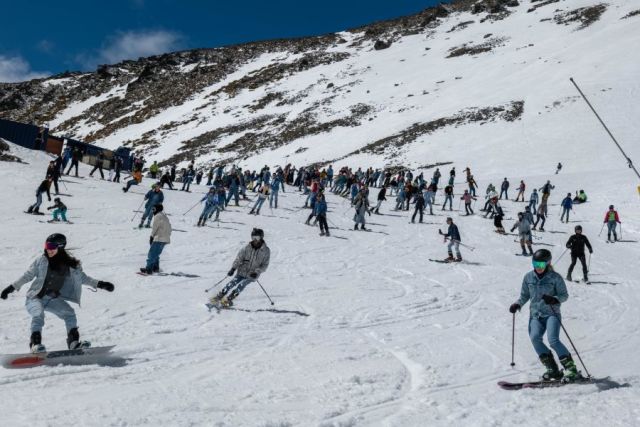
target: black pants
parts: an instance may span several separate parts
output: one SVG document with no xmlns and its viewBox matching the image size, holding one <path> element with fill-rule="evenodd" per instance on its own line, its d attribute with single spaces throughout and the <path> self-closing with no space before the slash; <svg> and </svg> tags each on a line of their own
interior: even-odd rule
<svg viewBox="0 0 640 427">
<path fill-rule="evenodd" d="M 120 170 L 116 170 L 115 172 L 115 176 L 114 177 L 113 182 L 115 182 L 119 183 L 120 181 Z"/>
<path fill-rule="evenodd" d="M 465 203 L 465 210 L 466 214 L 472 214 L 474 213 L 471 207 L 471 206 L 470 202 L 469 204 Z"/>
<path fill-rule="evenodd" d="M 104 175 L 102 167 L 100 164 L 96 164 L 92 170 L 89 175 L 92 176 L 95 171 L 98 170 L 100 173 L 102 179 L 104 179 Z"/>
<path fill-rule="evenodd" d="M 586 263 L 585 256 L 586 255 L 582 254 L 577 255 L 571 254 L 571 263 L 568 270 L 568 275 L 572 275 L 571 274 L 577 261 L 578 258 L 582 264 L 582 268 L 584 277 L 587 277 L 588 272 Z"/>
<path fill-rule="evenodd" d="M 324 215 L 318 215 L 317 218 L 321 232 L 323 232 L 327 234 L 329 233 L 329 229 L 327 223 L 326 216 Z"/>
<path fill-rule="evenodd" d="M 539 221 L 542 220 L 542 222 L 540 226 L 540 229 L 543 230 L 546 219 L 547 218 L 543 215 L 538 214 L 536 220 L 534 224 L 534 228 L 537 227 Z"/>
<path fill-rule="evenodd" d="M 78 161 L 76 160 L 72 160 L 72 162 L 69 168 L 66 173 L 68 176 L 75 165 L 75 176 L 78 177 Z"/>
<path fill-rule="evenodd" d="M 419 222 L 423 222 L 423 214 L 424 208 L 420 208 L 417 206 L 416 205 L 414 213 L 412 217 L 412 222 L 415 222 L 415 218 L 418 213 L 419 213 Z"/>
<path fill-rule="evenodd" d="M 56 195 L 57 194 L 59 193 L 58 180 L 59 179 L 58 177 L 54 177 L 53 180 L 55 191 Z"/>
</svg>

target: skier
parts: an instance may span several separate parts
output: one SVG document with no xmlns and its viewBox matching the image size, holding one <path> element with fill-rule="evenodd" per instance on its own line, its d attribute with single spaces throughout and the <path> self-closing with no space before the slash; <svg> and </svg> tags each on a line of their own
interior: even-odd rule
<svg viewBox="0 0 640 427">
<path fill-rule="evenodd" d="M 270 209 L 275 207 L 277 210 L 278 198 L 278 193 L 280 189 L 281 182 L 282 182 L 280 177 L 276 176 L 274 172 L 270 186 L 271 190 L 271 192 L 269 198 L 269 205 Z"/>
<path fill-rule="evenodd" d="M 500 233 L 501 234 L 505 234 L 505 232 L 504 228 L 502 224 L 502 219 L 504 218 L 504 214 L 502 209 L 496 199 L 496 203 L 493 206 L 495 210 L 494 221 L 494 227 L 496 228 L 496 232 Z"/>
<path fill-rule="evenodd" d="M 430 215 L 434 215 L 433 210 L 433 205 L 435 202 L 435 191 L 432 185 L 429 185 L 425 191 L 423 192 L 423 196 L 425 203 L 425 207 L 429 207 L 429 213 Z"/>
<path fill-rule="evenodd" d="M 361 190 L 356 197 L 354 201 L 355 212 L 353 220 L 355 221 L 354 230 L 358 230 L 358 224 L 361 224 L 361 230 L 366 231 L 365 224 L 365 213 L 369 213 L 370 216 L 372 214 L 369 210 L 369 204 L 366 192 L 363 190 Z"/>
<path fill-rule="evenodd" d="M 537 190 L 538 189 L 533 189 L 533 191 L 530 196 L 529 203 L 529 207 L 532 208 L 532 212 L 534 212 L 538 209 L 536 209 L 539 199 L 539 196 Z"/>
<path fill-rule="evenodd" d="M 415 223 L 415 218 L 418 213 L 419 213 L 419 222 L 421 223 L 423 222 L 423 218 L 425 205 L 425 200 L 421 192 L 418 192 L 414 198 L 415 198 L 415 209 L 412 217 L 411 220 L 412 223 Z"/>
<path fill-rule="evenodd" d="M 447 185 L 444 189 L 445 195 L 445 199 L 443 205 L 442 210 L 445 210 L 446 204 L 448 200 L 450 206 L 449 209 L 451 212 L 452 208 L 452 203 L 453 197 L 452 199 L 453 193 L 453 186 L 451 185 Z"/>
<path fill-rule="evenodd" d="M 507 192 L 510 185 L 510 184 L 506 177 L 505 177 L 501 185 L 501 192 L 499 198 L 501 200 L 502 200 L 502 196 L 504 193 L 506 199 L 508 200 L 508 194 Z"/>
<path fill-rule="evenodd" d="M 254 214 L 259 215 L 260 213 L 260 209 L 267 198 L 269 194 L 269 185 L 265 183 L 266 184 L 263 184 L 259 192 L 255 203 L 249 214 Z"/>
<path fill-rule="evenodd" d="M 329 237 L 330 235 L 326 217 L 327 211 L 327 205 L 324 194 L 320 192 L 317 197 L 314 211 L 320 228 L 320 236 L 325 236 Z"/>
<path fill-rule="evenodd" d="M 159 166 L 157 163 L 157 161 L 154 161 L 152 165 L 149 167 L 149 171 L 151 176 L 151 178 L 155 180 L 159 171 Z"/>
<path fill-rule="evenodd" d="M 190 165 L 188 169 L 182 176 L 182 180 L 183 184 L 181 190 L 182 191 L 190 192 L 190 186 L 195 176 L 195 172 L 192 165 Z"/>
<path fill-rule="evenodd" d="M 379 192 L 377 196 L 377 204 L 374 210 L 375 214 L 380 214 L 379 209 L 380 208 L 383 201 L 386 201 L 386 193 L 387 187 L 388 186 L 384 185 Z"/>
<path fill-rule="evenodd" d="M 518 192 L 515 202 L 521 201 L 524 202 L 524 195 L 526 187 L 526 186 L 523 180 L 521 180 L 518 188 Z"/>
<path fill-rule="evenodd" d="M 569 351 L 560 341 L 559 334 L 561 325 L 560 310 L 560 304 L 568 300 L 568 293 L 564 280 L 551 266 L 551 253 L 545 249 L 539 249 L 533 256 L 533 270 L 525 274 L 522 283 L 520 298 L 508 308 L 511 314 L 515 314 L 525 304 L 530 300 L 529 337 L 535 350 L 546 369 L 542 377 L 544 381 L 559 380 L 570 382 L 581 378 Z M 542 342 L 545 331 L 550 345 L 556 353 L 564 369 L 564 373 L 559 370 L 551 350 Z"/>
<path fill-rule="evenodd" d="M 566 221 L 568 224 L 569 220 L 569 214 L 572 209 L 573 203 L 571 195 L 571 193 L 567 193 L 567 197 L 566 197 L 562 200 L 561 205 L 562 209 L 563 209 L 561 217 L 561 222 L 563 222 L 563 220 L 566 214 Z"/>
<path fill-rule="evenodd" d="M 562 164 L 559 162 L 557 166 L 557 168 L 555 174 L 558 174 L 559 172 L 562 168 Z"/>
<path fill-rule="evenodd" d="M 459 199 L 464 200 L 465 205 L 465 209 L 466 215 L 470 215 L 474 214 L 474 212 L 471 207 L 472 200 L 476 200 L 476 197 L 472 196 L 467 189 L 466 191 L 465 189 L 463 196 Z"/>
<path fill-rule="evenodd" d="M 170 237 L 172 230 L 171 225 L 167 216 L 163 211 L 163 205 L 160 203 L 153 206 L 153 224 L 149 241 L 150 245 L 147 260 L 146 267 L 140 268 L 140 272 L 144 274 L 150 274 L 160 271 L 159 264 L 159 259 L 165 245 L 170 244 Z"/>
<path fill-rule="evenodd" d="M 122 188 L 122 191 L 126 193 L 130 188 L 131 186 L 135 185 L 139 185 L 140 182 L 141 184 L 142 178 L 142 172 L 137 170 L 132 172 L 130 176 L 127 178 L 132 178 L 127 181 L 127 182 L 126 186 Z"/>
<path fill-rule="evenodd" d="M 164 184 L 168 185 L 170 190 L 174 190 L 174 189 L 169 171 L 167 171 L 161 176 L 159 184 L 161 189 L 164 188 Z"/>
<path fill-rule="evenodd" d="M 262 273 L 268 269 L 270 258 L 270 250 L 264 239 L 264 233 L 262 229 L 254 228 L 251 233 L 251 242 L 240 250 L 232 266 L 227 275 L 232 276 L 236 273 L 235 278 L 230 281 L 217 295 L 211 298 L 210 302 L 215 305 L 219 304 L 224 307 L 229 307 L 233 305 L 233 301 L 245 288 L 250 283 L 257 280 Z M 228 291 L 232 292 L 227 296 Z"/>
<path fill-rule="evenodd" d="M 26 213 L 41 215 L 45 215 L 39 212 L 39 207 L 42 202 L 42 194 L 46 192 L 49 202 L 51 202 L 50 188 L 52 181 L 52 177 L 48 177 L 42 181 L 36 191 L 36 197 L 37 199 L 35 203 L 29 207 Z"/>
<path fill-rule="evenodd" d="M 608 237 L 607 242 L 611 242 L 611 235 L 613 232 L 614 242 L 618 240 L 617 236 L 616 231 L 617 224 L 621 223 L 617 212 L 614 208 L 614 205 L 609 205 L 609 209 L 605 215 L 604 222 L 607 226 L 608 232 Z"/>
<path fill-rule="evenodd" d="M 532 225 L 530 221 L 525 216 L 522 212 L 518 212 L 518 220 L 511 229 L 512 233 L 517 227 L 518 229 L 521 249 L 522 249 L 522 256 L 529 256 L 533 255 L 532 244 L 532 236 L 531 229 Z M 525 248 L 525 243 L 530 252 L 528 254 Z"/>
<path fill-rule="evenodd" d="M 53 214 L 53 220 L 51 221 L 57 222 L 59 221 L 58 216 L 60 215 L 61 218 L 63 222 L 68 222 L 67 218 L 66 217 L 67 208 L 65 204 L 61 202 L 60 198 L 56 197 L 55 199 L 54 197 L 54 205 L 47 208 L 47 210 L 49 210 L 54 209 Z"/>
<path fill-rule="evenodd" d="M 94 167 L 90 173 L 89 176 L 93 177 L 93 173 L 97 170 L 98 170 L 101 176 L 101 179 L 104 180 L 103 165 L 104 155 L 105 154 L 101 151 L 96 158 Z"/>
<path fill-rule="evenodd" d="M 549 179 L 544 186 L 539 189 L 542 193 L 542 203 L 547 201 L 550 195 L 550 191 L 556 187 L 552 185 L 551 184 Z M 547 212 L 545 209 L 545 214 L 546 216 Z M 545 206 L 546 206 L 546 204 L 545 202 Z"/>
<path fill-rule="evenodd" d="M 113 284 L 91 278 L 83 272 L 80 261 L 74 258 L 64 250 L 68 241 L 64 235 L 56 233 L 47 237 L 43 254 L 33 261 L 28 270 L 18 279 L 2 291 L 0 298 L 6 300 L 9 294 L 17 290 L 27 283 L 32 281 L 26 296 L 26 308 L 31 317 L 31 331 L 30 348 L 33 353 L 45 352 L 46 348 L 42 343 L 42 331 L 45 321 L 45 311 L 52 313 L 65 322 L 67 333 L 67 344 L 69 349 L 84 348 L 89 347 L 90 343 L 86 341 L 80 341 L 76 315 L 73 308 L 67 302 L 80 303 L 82 284 L 112 292 L 114 288 Z"/>
<path fill-rule="evenodd" d="M 123 165 L 123 160 L 120 156 L 116 156 L 114 162 L 114 169 L 115 175 L 113 179 L 113 183 L 114 182 L 120 183 L 120 175 Z"/>
<path fill-rule="evenodd" d="M 581 263 L 583 271 L 583 278 L 584 282 L 588 282 L 588 273 L 584 250 L 585 244 L 588 249 L 590 254 L 594 253 L 592 247 L 587 237 L 582 234 L 582 226 L 578 225 L 575 228 L 575 234 L 569 238 L 566 244 L 566 247 L 571 250 L 571 264 L 568 270 L 566 280 L 572 281 L 572 272 L 578 258 Z"/>
<path fill-rule="evenodd" d="M 583 189 L 578 192 L 577 190 L 576 195 L 573 200 L 574 204 L 581 204 L 586 202 L 587 200 L 587 196 Z"/>
<path fill-rule="evenodd" d="M 71 154 L 71 164 L 68 169 L 66 173 L 66 175 L 70 175 L 71 170 L 75 167 L 75 177 L 78 177 L 78 169 L 79 161 L 82 156 L 82 153 L 78 147 L 74 147 Z"/>
<path fill-rule="evenodd" d="M 448 230 L 446 234 L 443 234 L 440 229 L 438 230 L 440 235 L 444 235 L 444 241 L 445 243 L 449 237 L 450 240 L 448 247 L 448 258 L 445 260 L 448 262 L 458 262 L 462 261 L 461 253 L 460 252 L 459 247 L 461 239 L 458 227 L 453 222 L 452 218 L 450 216 L 445 220 L 448 226 Z M 454 260 L 453 253 L 454 248 L 456 253 L 456 257 Z"/>
<path fill-rule="evenodd" d="M 200 216 L 198 221 L 197 226 L 205 226 L 206 219 L 210 217 L 214 210 L 216 211 L 216 216 L 215 221 L 218 221 L 219 211 L 217 208 L 218 202 L 218 196 L 215 187 L 210 187 L 208 193 L 199 201 L 201 202 L 206 201 L 202 212 Z"/>
<path fill-rule="evenodd" d="M 478 187 L 473 175 L 469 175 L 467 180 L 469 188 L 469 193 L 473 196 L 475 197 L 476 195 L 476 190 Z M 469 170 L 468 167 L 467 170 Z"/>
<path fill-rule="evenodd" d="M 47 169 L 46 177 L 50 177 L 52 178 L 52 182 L 54 186 L 55 191 L 54 189 L 56 195 L 60 193 L 59 192 L 58 180 L 60 176 L 60 171 L 59 167 L 56 163 L 56 161 L 51 161 Z"/>
<path fill-rule="evenodd" d="M 144 198 L 147 201 L 145 205 L 145 210 L 142 217 L 138 228 L 142 228 L 146 218 L 147 220 L 146 228 L 151 228 L 152 212 L 155 205 L 162 204 L 164 200 L 164 196 L 159 184 L 156 183 L 152 185 L 152 189 L 148 191 Z"/>
<path fill-rule="evenodd" d="M 535 222 L 532 229 L 535 230 L 540 220 L 542 221 L 540 227 L 539 231 L 544 231 L 544 226 L 546 219 L 546 201 L 543 201 L 538 208 Z"/>
</svg>

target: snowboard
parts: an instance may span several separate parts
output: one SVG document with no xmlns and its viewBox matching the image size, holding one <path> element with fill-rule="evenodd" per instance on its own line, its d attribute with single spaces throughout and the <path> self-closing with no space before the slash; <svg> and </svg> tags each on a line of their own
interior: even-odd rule
<svg viewBox="0 0 640 427">
<path fill-rule="evenodd" d="M 111 346 L 82 348 L 78 349 L 53 351 L 38 353 L 10 354 L 0 355 L 0 364 L 7 369 L 13 369 L 28 368 L 40 366 L 53 366 L 61 364 L 66 365 L 89 364 L 96 363 L 98 357 L 109 353 L 116 345 Z"/>
</svg>

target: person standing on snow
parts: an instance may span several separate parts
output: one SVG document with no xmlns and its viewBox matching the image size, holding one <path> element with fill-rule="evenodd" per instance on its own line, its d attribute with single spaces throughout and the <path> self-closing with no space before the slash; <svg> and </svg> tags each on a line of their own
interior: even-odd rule
<svg viewBox="0 0 640 427">
<path fill-rule="evenodd" d="M 52 221 L 56 222 L 59 221 L 58 216 L 61 216 L 63 222 L 68 222 L 68 221 L 66 217 L 67 208 L 65 204 L 61 202 L 60 198 L 56 197 L 55 199 L 54 197 L 54 205 L 47 208 L 47 210 L 49 210 L 54 209 L 53 213 L 53 217 Z"/>
<path fill-rule="evenodd" d="M 524 195 L 526 187 L 526 186 L 523 180 L 521 180 L 518 189 L 518 193 L 516 197 L 515 202 L 521 201 L 524 202 Z"/>
<path fill-rule="evenodd" d="M 534 212 L 537 210 L 537 206 L 539 199 L 537 189 L 533 189 L 533 191 L 530 196 L 529 201 L 529 207 L 532 208 L 532 212 Z"/>
<path fill-rule="evenodd" d="M 140 272 L 144 274 L 151 274 L 160 271 L 159 264 L 160 256 L 165 246 L 170 243 L 170 237 L 172 230 L 172 228 L 168 218 L 163 211 L 163 204 L 156 204 L 153 208 L 153 225 L 150 237 L 150 246 L 147 259 L 146 267 L 141 268 Z"/>
<path fill-rule="evenodd" d="M 448 185 L 444 188 L 445 198 L 443 205 L 442 210 L 445 210 L 447 202 L 448 200 L 449 204 L 449 208 L 450 212 L 452 209 L 453 191 L 453 187 L 452 185 Z"/>
<path fill-rule="evenodd" d="M 361 230 L 366 231 L 365 225 L 366 221 L 365 216 L 366 213 L 371 214 L 369 210 L 369 204 L 365 188 L 362 188 L 354 200 L 355 213 L 353 219 L 355 223 L 354 230 L 358 230 L 358 224 L 361 224 Z"/>
<path fill-rule="evenodd" d="M 615 241 L 619 240 L 618 239 L 616 231 L 617 224 L 621 223 L 619 219 L 618 213 L 614 209 L 614 205 L 609 205 L 609 211 L 605 214 L 604 223 L 607 224 L 608 233 L 608 237 L 607 242 L 611 241 L 611 235 L 613 232 L 614 240 Z"/>
<path fill-rule="evenodd" d="M 379 214 L 380 214 L 379 209 L 380 208 L 383 201 L 386 201 L 386 193 L 387 187 L 388 186 L 384 185 L 379 192 L 377 196 L 377 204 L 374 210 L 374 213 Z"/>
<path fill-rule="evenodd" d="M 314 211 L 320 228 L 320 236 L 325 236 L 329 237 L 330 235 L 326 217 L 327 211 L 328 210 L 326 200 L 323 192 L 319 192 L 315 205 Z"/>
<path fill-rule="evenodd" d="M 459 262 L 463 260 L 462 259 L 459 247 L 461 240 L 460 234 L 457 225 L 454 224 L 452 219 L 453 218 L 449 217 L 445 220 L 448 226 L 448 230 L 446 234 L 443 234 L 440 229 L 439 234 L 444 236 L 444 242 L 450 239 L 448 246 L 448 257 L 445 261 L 451 262 L 455 261 Z M 454 248 L 456 253 L 456 257 L 454 260 L 453 253 Z"/>
<path fill-rule="evenodd" d="M 505 177 L 501 185 L 501 192 L 499 198 L 501 201 L 503 193 L 505 195 L 505 199 L 508 200 L 508 192 L 507 192 L 510 185 L 510 184 L 506 177 Z"/>
<path fill-rule="evenodd" d="M 251 242 L 240 250 L 232 266 L 227 275 L 232 276 L 236 273 L 235 278 L 230 281 L 217 295 L 211 298 L 210 302 L 215 305 L 219 304 L 224 307 L 229 307 L 233 305 L 233 301 L 246 287 L 250 283 L 257 280 L 262 273 L 266 271 L 269 265 L 270 257 L 270 250 L 264 239 L 264 233 L 262 229 L 254 228 L 251 233 Z"/>
<path fill-rule="evenodd" d="M 155 205 L 162 204 L 164 200 L 164 196 L 160 187 L 157 183 L 152 185 L 152 189 L 148 191 L 144 198 L 147 201 L 145 205 L 145 210 L 142 217 L 138 228 L 142 228 L 146 218 L 147 220 L 146 228 L 151 228 L 152 212 Z"/>
<path fill-rule="evenodd" d="M 81 290 L 83 284 L 110 292 L 114 291 L 114 284 L 94 279 L 84 273 L 80 262 L 65 251 L 67 241 L 64 235 L 56 233 L 49 236 L 45 242 L 44 253 L 36 259 L 22 276 L 2 291 L 0 298 L 6 300 L 9 294 L 17 290 L 27 283 L 32 282 L 26 296 L 26 310 L 32 316 L 31 329 L 30 348 L 33 353 L 45 352 L 46 348 L 42 343 L 42 332 L 45 322 L 45 311 L 54 314 L 65 322 L 67 333 L 67 344 L 69 349 L 84 348 L 89 347 L 90 343 L 86 341 L 80 341 L 76 315 L 74 310 L 67 302 L 73 302 L 80 305 Z"/>
<path fill-rule="evenodd" d="M 470 215 L 474 214 L 474 212 L 471 207 L 472 200 L 476 200 L 476 197 L 472 196 L 468 191 L 469 190 L 465 190 L 463 196 L 459 199 L 464 200 L 465 208 L 466 215 Z"/>
<path fill-rule="evenodd" d="M 532 234 L 531 229 L 532 225 L 529 219 L 528 220 L 522 212 L 518 212 L 518 220 L 511 229 L 512 233 L 517 227 L 518 229 L 521 249 L 522 249 L 522 256 L 528 256 L 533 255 L 532 244 Z M 530 252 L 528 254 L 525 248 L 525 243 Z"/>
<path fill-rule="evenodd" d="M 541 379 L 548 381 L 561 379 L 568 382 L 581 378 L 569 351 L 560 340 L 559 336 L 561 324 L 560 305 L 568 300 L 568 293 L 565 283 L 560 274 L 554 271 L 551 265 L 552 254 L 547 250 L 541 249 L 536 251 L 532 258 L 533 270 L 525 274 L 521 287 L 520 298 L 509 307 L 509 312 L 515 314 L 523 305 L 530 301 L 529 336 L 535 350 L 546 369 Z M 556 353 L 564 369 L 564 374 L 560 371 L 551 351 L 543 342 L 545 331 L 550 345 Z"/>
<path fill-rule="evenodd" d="M 419 222 L 421 223 L 423 222 L 423 218 L 425 205 L 425 200 L 421 192 L 419 191 L 418 191 L 415 196 L 415 209 L 411 219 L 411 223 L 415 223 L 415 219 L 417 214 L 419 213 Z"/>
<path fill-rule="evenodd" d="M 532 228 L 535 231 L 539 221 L 542 221 L 540 226 L 539 231 L 544 231 L 544 226 L 546 219 L 546 201 L 543 201 L 538 208 L 535 222 Z"/>
<path fill-rule="evenodd" d="M 567 197 L 564 198 L 561 203 L 562 210 L 561 221 L 562 223 L 565 216 L 566 214 L 566 223 L 570 222 L 569 221 L 569 216 L 570 212 L 572 209 L 573 203 L 571 195 L 571 193 L 567 193 Z"/>
<path fill-rule="evenodd" d="M 210 187 L 208 193 L 199 201 L 201 202 L 206 201 L 202 212 L 200 216 L 198 221 L 197 226 L 204 226 L 206 221 L 211 215 L 215 209 L 216 213 L 216 217 L 214 221 L 218 221 L 219 210 L 217 209 L 218 201 L 218 197 L 215 187 Z"/>
<path fill-rule="evenodd" d="M 95 165 L 89 175 L 90 176 L 92 177 L 94 172 L 98 170 L 100 174 L 102 180 L 104 180 L 103 165 L 104 158 L 104 153 L 101 151 L 97 156 L 95 161 Z"/>
<path fill-rule="evenodd" d="M 579 259 L 581 263 L 583 272 L 583 278 L 584 282 L 588 282 L 588 273 L 584 250 L 586 245 L 590 254 L 594 253 L 592 247 L 587 237 L 582 234 L 582 226 L 578 225 L 575 228 L 575 234 L 569 238 L 565 247 L 571 250 L 571 263 L 568 270 L 566 280 L 572 281 L 572 272 L 576 263 L 577 259 Z"/>
</svg>

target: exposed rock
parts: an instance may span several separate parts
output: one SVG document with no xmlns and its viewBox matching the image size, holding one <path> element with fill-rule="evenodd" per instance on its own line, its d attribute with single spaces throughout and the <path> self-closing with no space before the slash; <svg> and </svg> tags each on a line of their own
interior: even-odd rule
<svg viewBox="0 0 640 427">
<path fill-rule="evenodd" d="M 624 16 L 622 19 L 627 19 L 636 16 L 640 16 L 640 9 L 633 11 Z"/>
<path fill-rule="evenodd" d="M 568 25 L 574 22 L 580 22 L 579 30 L 584 29 L 600 19 L 601 15 L 606 11 L 607 5 L 602 3 L 593 6 L 580 8 L 567 12 L 556 14 L 554 17 L 554 21 L 558 24 Z"/>
<path fill-rule="evenodd" d="M 376 40 L 375 44 L 374 45 L 374 50 L 381 50 L 389 48 L 391 46 L 391 42 L 386 41 L 382 40 Z"/>
<path fill-rule="evenodd" d="M 13 162 L 23 163 L 21 159 L 16 156 L 9 154 L 10 148 L 8 144 L 2 140 L 0 140 L 0 161 Z"/>
<path fill-rule="evenodd" d="M 503 38 L 496 37 L 488 40 L 482 43 L 475 45 L 465 44 L 461 46 L 455 47 L 450 49 L 447 58 L 458 57 L 464 55 L 475 55 L 491 51 L 493 48 L 498 46 L 504 43 L 508 39 L 503 37 Z"/>
</svg>

